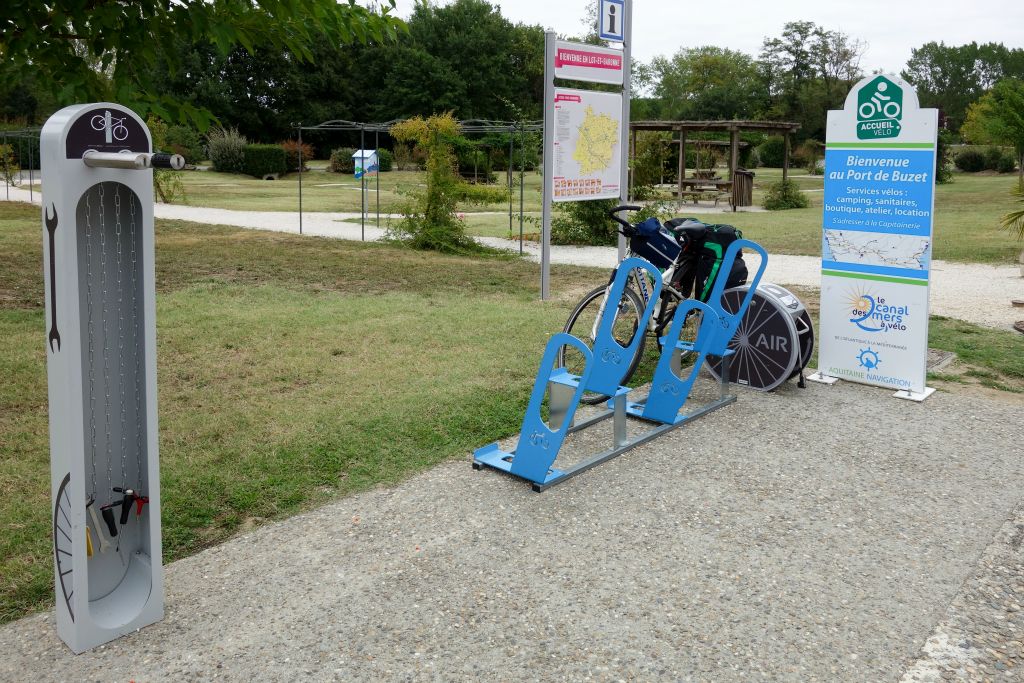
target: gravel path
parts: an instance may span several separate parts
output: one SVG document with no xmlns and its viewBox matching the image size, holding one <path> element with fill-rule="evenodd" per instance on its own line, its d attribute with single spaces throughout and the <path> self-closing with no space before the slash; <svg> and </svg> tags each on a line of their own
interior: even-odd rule
<svg viewBox="0 0 1024 683">
<path fill-rule="evenodd" d="M 1014 322 L 1024 318 L 1024 311 L 1011 305 L 1011 299 L 1024 299 L 1024 281 L 1017 266 L 954 263 L 936 260 L 932 264 L 930 303 L 932 313 L 1001 329 L 1012 329 Z M 251 212 L 177 205 L 155 204 L 155 214 L 158 218 L 187 220 L 195 222 L 292 233 L 298 233 L 298 212 Z M 820 287 L 820 257 L 772 254 L 765 277 L 769 282 L 815 287 Z M 359 217 L 359 213 L 303 213 L 303 234 L 358 241 L 362 237 L 361 225 L 346 222 Z M 611 268 L 616 262 L 616 249 L 606 247 L 552 246 L 552 262 L 557 263 Z M 518 251 L 518 241 L 484 237 L 478 240 L 488 245 Z M 368 222 L 364 232 L 366 240 L 379 240 L 385 232 Z M 524 252 L 535 261 L 540 261 L 539 245 L 527 241 Z M 29 201 L 29 191 L 11 188 L 11 200 Z M 752 256 L 750 263 L 755 269 L 759 260 Z M 39 192 L 34 197 L 39 203 Z"/>
<path fill-rule="evenodd" d="M 880 390 L 848 384 L 797 389 L 791 384 L 774 394 L 742 393 L 738 402 L 542 494 L 498 472 L 474 472 L 465 460 L 436 467 L 394 488 L 359 494 L 249 533 L 167 567 L 167 616 L 163 622 L 76 658 L 54 637 L 51 612 L 0 627 L 0 680 L 271 681 L 491 680 L 796 681 L 896 681 L 922 658 L 925 642 L 956 609 L 958 592 L 977 571 L 978 558 L 997 558 L 985 548 L 1022 500 L 1019 406 L 941 392 L 922 404 L 898 402 Z M 1009 660 L 997 680 L 1020 680 L 1020 660 Z M 982 652 L 982 639 L 970 636 L 969 647 Z"/>
</svg>

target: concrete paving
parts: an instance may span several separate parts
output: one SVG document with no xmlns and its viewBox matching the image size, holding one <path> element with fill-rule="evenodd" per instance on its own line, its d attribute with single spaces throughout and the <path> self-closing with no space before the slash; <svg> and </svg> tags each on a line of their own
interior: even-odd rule
<svg viewBox="0 0 1024 683">
<path fill-rule="evenodd" d="M 94 681 L 554 681 L 896 681 L 919 662 L 925 644 L 1022 496 L 1019 406 L 941 392 L 922 404 L 896 401 L 886 391 L 848 384 L 799 390 L 792 383 L 773 394 L 741 393 L 739 401 L 540 495 L 510 476 L 471 469 L 468 460 L 441 465 L 393 487 L 348 497 L 318 510 L 261 528 L 167 567 L 167 615 L 164 621 L 76 658 L 57 640 L 51 612 L 0 627 L 0 680 Z M 572 448 L 593 447 L 611 437 L 608 431 L 579 437 Z"/>
</svg>

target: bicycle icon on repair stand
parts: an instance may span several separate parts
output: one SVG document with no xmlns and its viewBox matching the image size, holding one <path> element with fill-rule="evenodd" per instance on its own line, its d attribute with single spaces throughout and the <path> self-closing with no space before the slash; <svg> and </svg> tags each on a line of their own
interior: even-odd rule
<svg viewBox="0 0 1024 683">
<path fill-rule="evenodd" d="M 102 115 L 94 115 L 91 120 L 91 125 L 94 130 L 99 131 L 105 131 L 105 142 L 111 145 L 115 140 L 121 142 L 127 139 L 128 135 L 128 129 L 124 122 L 127 117 L 117 118 L 113 118 L 110 111 L 108 110 Z"/>
</svg>

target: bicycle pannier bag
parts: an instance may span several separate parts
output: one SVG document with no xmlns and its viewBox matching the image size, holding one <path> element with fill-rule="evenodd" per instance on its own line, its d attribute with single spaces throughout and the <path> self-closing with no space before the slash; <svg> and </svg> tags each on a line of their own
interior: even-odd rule
<svg viewBox="0 0 1024 683">
<path fill-rule="evenodd" d="M 672 266 L 681 249 L 673 234 L 663 227 L 658 219 L 652 217 L 634 226 L 635 232 L 630 241 L 630 249 L 637 255 L 647 260 L 659 269 L 664 270 Z"/>
<path fill-rule="evenodd" d="M 725 252 L 731 244 L 742 237 L 741 231 L 730 225 L 710 225 L 707 229 L 707 234 L 699 254 L 696 272 L 694 296 L 702 301 L 706 301 L 717 279 L 723 275 L 720 271 Z M 737 287 L 746 283 L 749 274 L 740 250 L 736 256 L 729 273 L 725 274 L 727 278 L 725 288 Z"/>
</svg>

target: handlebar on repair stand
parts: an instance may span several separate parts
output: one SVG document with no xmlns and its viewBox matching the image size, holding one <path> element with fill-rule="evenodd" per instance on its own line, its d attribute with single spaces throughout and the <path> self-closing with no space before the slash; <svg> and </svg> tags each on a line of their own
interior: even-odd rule
<svg viewBox="0 0 1024 683">
<path fill-rule="evenodd" d="M 642 209 L 642 207 L 634 205 L 619 205 L 612 209 L 608 213 L 609 217 L 624 227 L 620 232 L 627 237 L 631 235 L 634 231 L 632 224 L 617 215 L 619 212 L 626 211 L 638 211 Z"/>
</svg>

